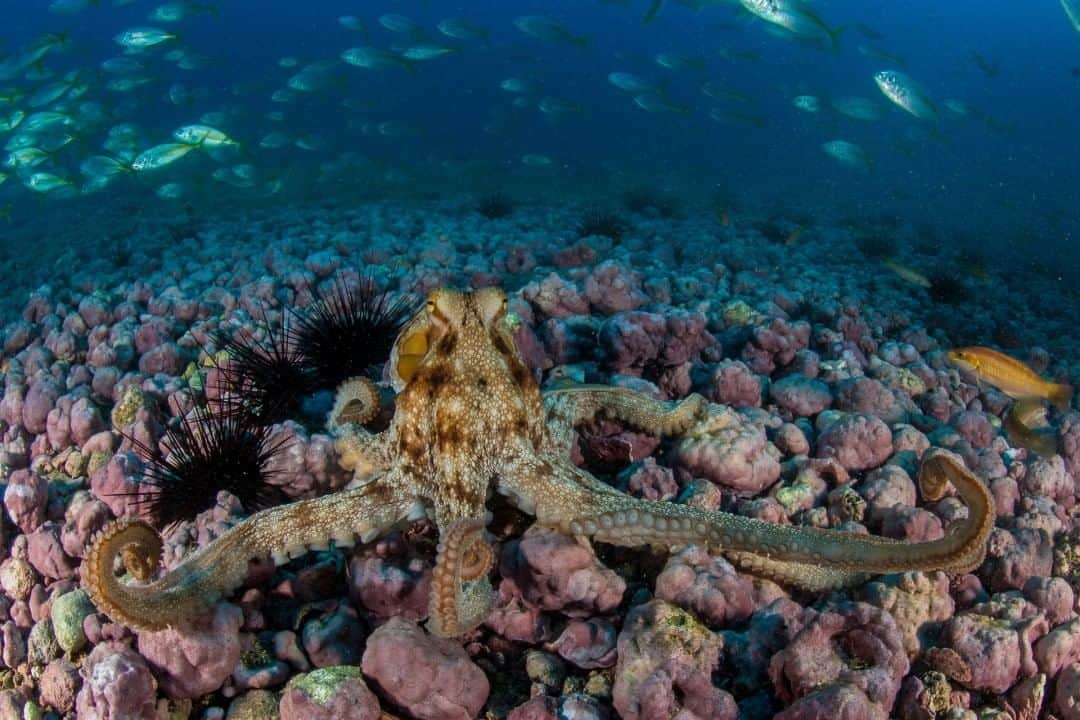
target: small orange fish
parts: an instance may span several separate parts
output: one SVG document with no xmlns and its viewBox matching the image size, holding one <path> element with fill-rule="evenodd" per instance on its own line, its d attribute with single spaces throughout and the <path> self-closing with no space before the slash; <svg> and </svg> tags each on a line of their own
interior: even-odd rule
<svg viewBox="0 0 1080 720">
<path fill-rule="evenodd" d="M 1040 377 L 1035 371 L 1019 360 L 989 348 L 974 346 L 953 349 L 948 352 L 947 357 L 954 365 L 997 388 L 1013 399 L 1028 398 L 1041 398 L 1050 402 L 1063 411 L 1070 408 L 1073 390 L 1071 386 L 1047 381 Z"/>
<path fill-rule="evenodd" d="M 931 281 L 923 274 L 901 263 L 892 257 L 882 261 L 882 264 L 907 282 L 929 289 L 932 285 Z"/>
</svg>

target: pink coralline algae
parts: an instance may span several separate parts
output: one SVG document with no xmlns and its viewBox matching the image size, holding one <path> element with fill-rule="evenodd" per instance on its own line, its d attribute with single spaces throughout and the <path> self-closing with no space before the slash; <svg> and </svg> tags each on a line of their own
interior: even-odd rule
<svg viewBox="0 0 1080 720">
<path fill-rule="evenodd" d="M 809 610 L 809 619 L 788 645 L 770 660 L 769 674 L 779 698 L 786 703 L 807 696 L 826 686 L 836 684 L 853 686 L 880 708 L 883 718 L 891 710 L 903 678 L 908 673 L 909 663 L 903 644 L 901 632 L 891 614 L 868 604 L 847 602 L 819 611 Z"/>
<path fill-rule="evenodd" d="M 710 627 L 717 628 L 746 621 L 758 609 L 785 595 L 784 591 L 772 581 L 738 573 L 731 564 L 722 558 L 712 556 L 702 547 L 691 545 L 671 557 L 655 581 L 655 597 L 692 612 Z"/>
<path fill-rule="evenodd" d="M 243 614 L 237 606 L 222 603 L 217 605 L 211 617 L 198 627 L 181 630 L 172 628 L 154 632 L 143 632 L 138 635 L 138 650 L 155 670 L 164 691 L 172 698 L 196 698 L 218 689 L 232 673 L 240 659 L 241 649 L 238 632 L 243 620 Z"/>
<path fill-rule="evenodd" d="M 341 489 L 351 477 L 339 464 L 333 441 L 328 435 L 318 433 L 308 434 L 302 426 L 290 420 L 276 426 L 268 441 L 272 444 L 282 443 L 282 449 L 271 458 L 266 465 L 267 475 L 271 482 L 279 485 L 283 493 L 290 498 L 295 499 L 310 497 Z"/>
<path fill-rule="evenodd" d="M 415 553 L 411 546 L 402 541 L 401 536 L 395 534 L 379 540 L 374 545 L 359 547 L 349 561 L 349 596 L 353 602 L 380 617 L 400 616 L 412 620 L 421 620 L 427 617 L 431 578 L 431 563 Z"/>
<path fill-rule="evenodd" d="M 942 670 L 953 679 L 972 690 L 997 694 L 1004 693 L 1022 676 L 1030 676 L 1037 671 L 1033 644 L 1050 630 L 1043 613 L 1021 598 L 995 596 L 995 600 L 977 605 L 965 612 L 950 619 L 941 633 L 938 650 L 956 657 Z"/>
<path fill-rule="evenodd" d="M 282 693 L 279 709 L 281 720 L 312 720 L 320 718 L 332 718 L 336 720 L 378 720 L 382 715 L 378 700 L 365 683 L 359 668 L 351 666 L 335 666 L 321 669 L 295 677 L 286 687 Z"/>
<path fill-rule="evenodd" d="M 835 458 L 847 471 L 862 471 L 877 467 L 884 463 L 892 453 L 892 437 L 888 426 L 880 419 L 874 416 L 859 414 L 852 414 L 843 417 L 824 430 L 818 440 L 817 456 L 825 458 Z"/>
<path fill-rule="evenodd" d="M 991 592 L 1013 589 L 1021 589 L 1031 576 L 1048 576 L 1052 575 L 1053 555 L 1053 545 L 1047 533 L 1043 529 L 1021 528 L 1009 530 L 996 527 L 992 532 L 988 543 L 986 561 L 981 567 L 979 573 Z"/>
<path fill-rule="evenodd" d="M 548 611 L 557 611 L 572 617 L 583 617 L 612 611 L 619 605 L 625 588 L 625 581 L 598 561 L 593 552 L 565 535 L 531 527 L 520 539 L 506 544 L 501 555 L 500 571 L 505 583 L 511 580 L 527 604 Z"/>
<path fill-rule="evenodd" d="M 731 695 L 713 685 L 712 674 L 718 666 L 722 642 L 720 638 L 685 611 L 659 599 L 635 607 L 628 613 L 618 640 L 618 660 L 612 694 L 614 707 L 623 720 L 648 720 L 677 717 L 683 720 L 735 720 L 739 712 Z"/>
<path fill-rule="evenodd" d="M 761 407 L 762 388 L 759 376 L 755 375 L 746 364 L 740 361 L 725 360 L 717 364 L 712 374 L 709 395 L 712 401 L 738 408 L 745 407 Z"/>
<path fill-rule="evenodd" d="M 620 313 L 611 317 L 602 324 L 600 331 L 600 341 L 612 368 L 619 372 L 630 371 L 634 374 L 639 374 L 647 367 L 672 367 L 682 365 L 698 357 L 704 349 L 714 344 L 715 340 L 705 329 L 705 316 L 676 310 L 665 314 L 638 311 Z"/>
<path fill-rule="evenodd" d="M 32 532 L 44 522 L 48 495 L 48 481 L 42 476 L 27 470 L 15 470 L 9 477 L 4 493 L 4 503 L 8 516 L 23 533 Z"/>
<path fill-rule="evenodd" d="M 642 277 L 640 273 L 612 260 L 597 264 L 585 281 L 585 294 L 594 309 L 604 316 L 636 309 L 648 302 L 648 298 L 641 288 Z"/>
<path fill-rule="evenodd" d="M 893 617 L 902 635 L 904 647 L 909 659 L 913 659 L 923 650 L 929 647 L 943 623 L 951 617 L 955 609 L 954 601 L 949 594 L 949 577 L 944 573 L 938 572 L 929 574 L 910 572 L 885 577 L 867 584 L 860 595 L 862 600 L 887 612 Z"/>
<path fill-rule="evenodd" d="M 99 718 L 103 720 L 157 720 L 155 696 L 156 683 L 145 661 L 138 653 L 119 643 L 103 643 L 96 646 L 83 663 L 81 672 L 83 683 L 76 700 L 76 711 L 79 718 Z"/>
<path fill-rule="evenodd" d="M 867 377 L 856 377 L 843 381 L 837 386 L 835 406 L 840 410 L 877 416 L 889 424 L 907 421 L 909 407 L 913 407 L 912 403 L 905 396 L 903 400 L 895 393 L 878 380 Z"/>
<path fill-rule="evenodd" d="M 672 460 L 677 472 L 708 480 L 739 495 L 754 495 L 773 484 L 780 476 L 780 453 L 767 439 L 764 429 L 752 423 L 746 422 L 737 414 L 727 409 L 719 409 L 686 433 L 673 449 Z"/>
<path fill-rule="evenodd" d="M 772 383 L 769 389 L 769 397 L 779 408 L 787 413 L 789 417 L 808 417 L 816 415 L 827 408 L 832 404 L 832 398 L 828 385 L 821 381 L 809 378 L 799 374 L 791 374 Z"/>
<path fill-rule="evenodd" d="M 384 695 L 419 720 L 473 720 L 479 713 L 490 692 L 490 687 L 484 672 L 471 661 L 459 642 L 430 636 L 413 623 L 399 618 L 392 618 L 375 630 L 368 639 L 362 662 L 363 672 Z"/>
<path fill-rule="evenodd" d="M 540 313 L 548 318 L 563 318 L 576 315 L 588 315 L 590 311 L 588 299 L 584 297 L 578 287 L 571 282 L 565 280 L 556 273 L 552 272 L 541 281 L 529 283 L 522 290 L 522 296 L 532 304 Z"/>
<path fill-rule="evenodd" d="M 571 620 L 550 647 L 561 657 L 579 668 L 586 669 L 606 668 L 614 665 L 617 658 L 616 645 L 617 631 L 610 621 L 600 619 Z"/>
<path fill-rule="evenodd" d="M 754 372 L 768 375 L 778 368 L 787 366 L 794 360 L 796 353 L 808 347 L 811 334 L 811 325 L 803 321 L 789 322 L 781 318 L 775 318 L 767 324 L 757 326 L 752 329 L 751 341 L 743 349 L 741 358 Z"/>
</svg>

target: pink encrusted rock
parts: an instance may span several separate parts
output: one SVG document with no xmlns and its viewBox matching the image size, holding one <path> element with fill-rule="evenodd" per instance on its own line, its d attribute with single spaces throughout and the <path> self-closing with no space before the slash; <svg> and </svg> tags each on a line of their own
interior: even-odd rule
<svg viewBox="0 0 1080 720">
<path fill-rule="evenodd" d="M 1021 528 L 1009 529 L 993 528 L 988 542 L 986 560 L 978 571 L 991 592 L 1013 589 L 1021 589 L 1031 576 L 1051 576 L 1053 563 L 1053 543 L 1043 529 Z"/>
<path fill-rule="evenodd" d="M 1059 454 L 1048 458 L 1039 459 L 1029 465 L 1023 477 L 1019 482 L 1019 486 L 1025 496 L 1029 497 L 1039 495 L 1051 498 L 1056 502 L 1070 508 L 1076 503 L 1076 482 L 1067 470 L 1064 459 Z"/>
<path fill-rule="evenodd" d="M 48 580 L 69 579 L 74 577 L 79 565 L 78 561 L 65 554 L 60 538 L 61 526 L 57 523 L 51 521 L 44 524 L 37 530 L 27 536 L 27 559 L 37 572 Z"/>
<path fill-rule="evenodd" d="M 593 356 L 595 352 L 595 340 L 599 327 L 599 322 L 591 316 L 574 316 L 566 318 L 545 320 L 541 328 L 540 335 L 543 341 L 547 356 L 557 365 L 575 363 Z"/>
<path fill-rule="evenodd" d="M 521 290 L 522 296 L 532 304 L 543 315 L 550 318 L 563 318 L 575 315 L 586 315 L 590 313 L 589 303 L 575 284 L 565 280 L 556 273 L 552 272 L 540 282 L 533 282 L 528 284 Z"/>
<path fill-rule="evenodd" d="M 398 618 L 392 618 L 372 633 L 363 654 L 362 670 L 390 701 L 403 708 L 412 716 L 424 720 L 470 720 L 477 717 L 490 692 L 489 682 L 483 671 L 473 663 L 458 641 L 429 636 L 414 623 Z"/>
<path fill-rule="evenodd" d="M 796 373 L 777 380 L 769 387 L 769 395 L 771 400 L 791 417 L 808 417 L 816 415 L 827 408 L 832 404 L 832 396 L 828 386 L 823 382 Z"/>
<path fill-rule="evenodd" d="M 1046 615 L 1048 621 L 1052 626 L 1060 624 L 1073 617 L 1073 608 L 1076 598 L 1074 590 L 1065 579 L 1058 577 L 1047 577 L 1033 576 L 1026 581 L 1022 589 L 1025 598 L 1041 609 Z"/>
<path fill-rule="evenodd" d="M 751 341 L 743 348 L 742 358 L 754 372 L 769 375 L 778 367 L 785 367 L 792 362 L 799 351 L 808 348 L 811 331 L 809 323 L 802 321 L 791 323 L 781 318 L 774 318 L 767 324 L 754 327 L 751 334 Z"/>
<path fill-rule="evenodd" d="M 410 620 L 421 620 L 427 617 L 432 573 L 431 563 L 422 557 L 396 533 L 380 539 L 373 544 L 358 546 L 349 562 L 349 598 L 355 603 L 382 618 L 400 616 Z"/>
<path fill-rule="evenodd" d="M 550 617 L 538 608 L 526 602 L 516 584 L 511 579 L 503 579 L 499 584 L 494 605 L 484 624 L 497 634 L 509 640 L 533 645 L 552 637 L 552 631 Z"/>
<path fill-rule="evenodd" d="M 586 296 L 593 308 L 603 315 L 609 315 L 619 312 L 634 310 L 648 302 L 648 298 L 641 288 L 642 274 L 614 260 L 608 260 L 597 265 L 586 279 L 584 287 Z"/>
<path fill-rule="evenodd" d="M 103 720 L 157 720 L 155 697 L 156 683 L 146 663 L 139 654 L 120 643 L 104 643 L 96 646 L 83 663 L 81 672 L 83 684 L 77 696 L 76 705 L 77 716 L 81 718 L 99 718 Z"/>
<path fill-rule="evenodd" d="M 848 682 L 829 685 L 802 697 L 774 716 L 774 720 L 887 720 L 889 713 L 878 704 L 872 702 L 864 691 Z"/>
<path fill-rule="evenodd" d="M 621 312 L 607 319 L 600 327 L 600 342 L 605 351 L 610 365 L 619 372 L 632 371 L 635 375 L 650 366 L 674 367 L 682 365 L 698 357 L 701 351 L 716 342 L 705 329 L 706 319 L 703 315 L 671 310 L 666 314 L 643 312 Z"/>
<path fill-rule="evenodd" d="M 968 410 L 959 413 L 950 419 L 950 425 L 966 440 L 975 448 L 984 448 L 990 445 L 996 433 L 986 413 L 972 410 Z"/>
<path fill-rule="evenodd" d="M 269 482 L 278 486 L 287 497 L 294 499 L 308 498 L 338 490 L 345 486 L 351 478 L 351 474 L 340 467 L 332 439 L 328 435 L 317 433 L 309 435 L 302 426 L 290 419 L 274 427 L 269 442 L 273 444 L 282 443 L 282 449 L 269 460 L 266 466 Z"/>
<path fill-rule="evenodd" d="M 671 469 L 660 465 L 652 457 L 648 457 L 629 466 L 619 476 L 620 485 L 625 483 L 628 494 L 643 499 L 655 501 L 666 501 L 671 500 L 678 494 L 679 488 Z"/>
<path fill-rule="evenodd" d="M 39 680 L 40 695 L 42 703 L 61 713 L 71 712 L 75 706 L 77 694 L 82 682 L 78 669 L 64 657 L 52 661 L 46 666 Z"/>
<path fill-rule="evenodd" d="M 47 421 L 48 415 L 55 405 L 62 392 L 60 385 L 50 377 L 44 377 L 32 383 L 27 391 L 23 402 L 21 419 L 23 427 L 32 434 L 44 433 L 47 428 Z"/>
<path fill-rule="evenodd" d="M 797 456 L 806 455 L 810 449 L 810 445 L 805 433 L 798 425 L 791 423 L 784 423 L 776 432 L 773 441 L 779 450 L 786 455 L 791 456 Z"/>
<path fill-rule="evenodd" d="M 586 621 L 580 620 L 571 620 L 559 636 L 547 649 L 557 652 L 559 656 L 576 666 L 583 669 L 607 668 L 613 666 L 617 658 L 616 645 L 617 631 L 610 621 L 594 618 Z"/>
<path fill-rule="evenodd" d="M 316 720 L 323 718 L 338 720 L 378 720 L 382 716 L 378 699 L 365 683 L 360 668 L 353 666 L 335 666 L 320 669 L 296 677 L 290 681 L 282 693 L 279 708 L 280 720 Z"/>
<path fill-rule="evenodd" d="M 1080 661 L 1080 619 L 1074 619 L 1053 629 L 1045 635 L 1037 640 L 1034 646 L 1034 657 L 1039 670 L 1050 677 L 1056 676 L 1065 668 L 1072 664 Z"/>
<path fill-rule="evenodd" d="M 1057 678 L 1053 704 L 1054 709 L 1060 714 L 1060 720 L 1080 720 L 1080 661 L 1066 667 Z"/>
<path fill-rule="evenodd" d="M 581 618 L 610 612 L 619 605 L 626 586 L 622 578 L 601 564 L 592 551 L 565 535 L 533 526 L 520 539 L 506 543 L 501 554 L 500 571 L 504 583 L 511 580 L 526 602 L 545 611 L 558 611 L 568 616 Z"/>
<path fill-rule="evenodd" d="M 618 660 L 612 692 L 612 703 L 622 720 L 648 720 L 677 717 L 683 720 L 736 720 L 738 709 L 731 695 L 713 686 L 711 678 L 719 662 L 721 640 L 690 614 L 661 600 L 654 600 L 629 610 L 618 639 Z"/>
<path fill-rule="evenodd" d="M 858 414 L 845 416 L 824 430 L 818 438 L 817 457 L 834 458 L 848 471 L 862 471 L 880 466 L 888 459 L 892 452 L 892 437 L 889 428 L 879 417 Z"/>
<path fill-rule="evenodd" d="M 886 714 L 891 710 L 904 675 L 908 672 L 909 664 L 900 630 L 890 613 L 865 603 L 844 603 L 826 608 L 823 612 L 810 611 L 810 620 L 795 636 L 790 644 L 770 659 L 769 675 L 780 699 L 786 702 L 808 695 L 822 686 L 835 683 L 848 684 L 859 689 Z"/>
<path fill-rule="evenodd" d="M 61 533 L 61 543 L 65 553 L 74 558 L 81 558 L 88 547 L 92 538 L 111 518 L 111 513 L 105 504 L 81 491 L 75 497 L 65 513 L 65 520 Z"/>
<path fill-rule="evenodd" d="M 949 593 L 949 578 L 944 572 L 926 573 L 908 572 L 897 575 L 891 575 L 867 584 L 862 591 L 860 599 L 891 614 L 901 632 L 905 651 L 910 659 L 914 659 L 921 651 L 931 645 L 943 622 L 951 618 L 955 610 L 955 604 Z"/>
<path fill-rule="evenodd" d="M 1067 469 L 1074 478 L 1080 478 L 1080 412 L 1070 411 L 1063 418 L 1058 428 L 1057 439 L 1058 450 L 1065 462 Z"/>
<path fill-rule="evenodd" d="M 889 425 L 907 420 L 909 408 L 913 406 L 906 396 L 899 395 L 887 387 L 879 380 L 863 376 L 846 379 L 837 385 L 835 407 L 840 410 L 877 416 Z"/>
<path fill-rule="evenodd" d="M 739 574 L 731 564 L 723 558 L 711 556 L 705 549 L 695 545 L 691 545 L 669 558 L 663 570 L 657 577 L 655 585 L 655 597 L 692 612 L 711 628 L 721 628 L 731 624 L 745 622 L 754 612 L 786 594 L 780 587 L 770 580 Z"/>
<path fill-rule="evenodd" d="M 139 359 L 139 371 L 148 375 L 154 375 L 160 373 L 170 375 L 179 375 L 183 370 L 187 361 L 182 349 L 175 342 L 164 342 L 150 349 L 141 355 Z"/>
<path fill-rule="evenodd" d="M 746 364 L 740 361 L 726 360 L 718 363 L 712 375 L 709 396 L 715 402 L 732 406 L 737 408 L 748 407 L 760 407 L 762 391 L 760 376 L 755 375 Z"/>
<path fill-rule="evenodd" d="M 143 464 L 135 453 L 120 452 L 113 455 L 106 464 L 93 473 L 90 484 L 92 494 L 107 506 L 115 517 L 138 517 L 143 509 L 139 501 L 138 490 L 146 490 L 146 485 L 139 485 L 143 472 Z"/>
<path fill-rule="evenodd" d="M 241 655 L 241 645 L 238 632 L 243 622 L 243 614 L 239 607 L 221 602 L 215 607 L 212 617 L 193 628 L 181 630 L 172 628 L 154 632 L 143 632 L 138 635 L 138 651 L 155 670 L 164 691 L 174 699 L 195 698 L 217 690 L 234 671 Z"/>
<path fill-rule="evenodd" d="M 360 659 L 360 653 L 365 635 L 365 628 L 354 608 L 345 604 L 340 604 L 334 612 L 316 617 L 306 621 L 301 636 L 303 647 L 307 656 L 315 667 L 327 667 L 356 664 Z"/>
<path fill-rule="evenodd" d="M 48 483 L 47 478 L 24 469 L 14 471 L 10 474 L 4 493 L 4 503 L 8 516 L 23 533 L 33 532 L 44 522 L 48 498 Z"/>
<path fill-rule="evenodd" d="M 594 263 L 597 258 L 597 251 L 584 240 L 582 240 L 574 244 L 559 250 L 553 255 L 553 261 L 556 267 L 565 269 L 566 268 L 577 267 Z"/>
<path fill-rule="evenodd" d="M 744 422 L 740 416 L 729 409 L 713 407 L 708 416 L 682 436 L 672 452 L 672 461 L 677 471 L 696 477 L 707 479 L 738 495 L 747 496 L 755 495 L 776 482 L 780 475 L 780 452 L 768 440 L 764 429 L 752 423 Z"/>
<path fill-rule="evenodd" d="M 867 519 L 872 527 L 878 527 L 893 508 L 911 508 L 915 506 L 917 495 L 915 483 L 902 467 L 890 464 L 871 471 L 858 487 L 858 491 L 867 502 Z"/>
<path fill-rule="evenodd" d="M 930 443 L 926 435 L 911 425 L 899 424 L 893 428 L 893 450 L 894 454 L 909 452 L 914 454 L 916 458 L 921 458 L 925 451 L 930 448 Z"/>
<path fill-rule="evenodd" d="M 507 716 L 506 720 L 558 720 L 558 701 L 554 698 L 544 695 L 539 695 L 511 710 Z"/>
</svg>

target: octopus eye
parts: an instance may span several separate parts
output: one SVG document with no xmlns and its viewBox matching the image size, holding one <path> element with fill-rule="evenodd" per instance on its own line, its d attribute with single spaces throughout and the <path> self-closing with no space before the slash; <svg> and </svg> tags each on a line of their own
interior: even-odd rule
<svg viewBox="0 0 1080 720">
<path fill-rule="evenodd" d="M 436 304 L 434 300 L 428 300 L 426 303 L 426 308 L 428 312 L 432 312 L 436 309 Z"/>
</svg>

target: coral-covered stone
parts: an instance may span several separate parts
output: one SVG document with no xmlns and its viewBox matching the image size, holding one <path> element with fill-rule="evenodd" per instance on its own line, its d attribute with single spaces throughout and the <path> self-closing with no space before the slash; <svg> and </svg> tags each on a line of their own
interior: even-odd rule
<svg viewBox="0 0 1080 720">
<path fill-rule="evenodd" d="M 739 495 L 755 495 L 774 483 L 780 476 L 780 453 L 768 440 L 764 429 L 754 424 L 743 422 L 739 415 L 726 408 L 713 406 L 707 417 L 683 435 L 672 452 L 672 461 L 677 469 L 693 477 L 705 478 Z"/>
<path fill-rule="evenodd" d="M 365 628 L 354 609 L 342 603 L 333 613 L 316 617 L 307 621 L 304 625 L 301 637 L 302 644 L 307 656 L 315 667 L 327 667 L 356 664 L 360 660 L 365 632 Z"/>
<path fill-rule="evenodd" d="M 47 428 L 47 419 L 62 392 L 60 385 L 51 378 L 47 377 L 33 382 L 27 391 L 23 401 L 21 422 L 24 428 L 32 434 L 44 433 Z"/>
<path fill-rule="evenodd" d="M 155 669 L 164 691 L 173 699 L 195 698 L 218 689 L 232 673 L 240 659 L 241 645 L 238 633 L 243 621 L 243 612 L 234 605 L 222 603 L 216 606 L 212 617 L 195 627 L 180 629 L 171 628 L 159 631 L 139 633 L 138 650 Z"/>
<path fill-rule="evenodd" d="M 715 368 L 712 375 L 709 393 L 709 398 L 715 402 L 732 406 L 737 408 L 746 407 L 761 407 L 762 388 L 759 376 L 755 375 L 746 364 L 740 361 L 725 360 L 719 363 Z"/>
<path fill-rule="evenodd" d="M 527 284 L 521 291 L 523 297 L 527 300 L 543 315 L 550 318 L 563 318 L 575 315 L 589 315 L 589 301 L 582 294 L 578 287 L 571 282 L 565 280 L 557 274 L 553 272 L 540 281 Z"/>
<path fill-rule="evenodd" d="M 889 425 L 906 421 L 911 403 L 903 400 L 879 380 L 863 376 L 846 379 L 839 383 L 836 389 L 835 407 L 844 411 L 872 415 L 880 418 Z"/>
<path fill-rule="evenodd" d="M 104 643 L 96 646 L 84 662 L 81 671 L 83 684 L 77 695 L 76 706 L 77 715 L 81 718 L 100 718 L 104 720 L 157 720 L 155 700 L 156 683 L 146 663 L 138 653 L 119 643 Z"/>
<path fill-rule="evenodd" d="M 793 417 L 809 417 L 817 414 L 829 407 L 832 403 L 832 396 L 828 386 L 823 382 L 796 373 L 777 380 L 769 388 L 770 399 L 779 407 Z"/>
<path fill-rule="evenodd" d="M 585 281 L 585 295 L 595 310 L 605 315 L 634 310 L 649 301 L 641 287 L 642 274 L 616 261 L 608 260 L 597 265 Z"/>
<path fill-rule="evenodd" d="M 4 493 L 4 503 L 8 516 L 23 533 L 33 532 L 44 522 L 48 497 L 48 479 L 28 470 L 15 470 L 10 474 Z"/>
<path fill-rule="evenodd" d="M 617 630 L 609 621 L 594 618 L 586 621 L 578 620 L 571 620 L 549 649 L 554 650 L 561 657 L 581 669 L 593 669 L 610 667 L 615 664 L 617 655 L 616 650 Z"/>
<path fill-rule="evenodd" d="M 661 600 L 653 600 L 645 604 L 634 607 L 628 614 L 618 638 L 618 659 L 612 691 L 613 705 L 623 720 L 651 720 L 655 718 L 679 717 L 688 720 L 734 720 L 739 714 L 732 695 L 713 686 L 711 677 L 718 664 L 721 640 L 689 613 Z"/>
<path fill-rule="evenodd" d="M 868 604 L 858 602 L 835 605 L 820 612 L 813 612 L 809 621 L 795 636 L 790 644 L 771 658 L 769 674 L 779 697 L 786 702 L 808 695 L 822 686 L 835 683 L 848 684 L 860 690 L 886 713 L 891 710 L 903 677 L 910 668 L 901 632 L 890 614 Z"/>
<path fill-rule="evenodd" d="M 848 471 L 861 471 L 878 467 L 888 459 L 892 452 L 892 437 L 889 428 L 879 417 L 858 414 L 845 416 L 824 430 L 818 440 L 817 453 L 819 457 L 834 458 Z"/>
<path fill-rule="evenodd" d="M 412 620 L 421 620 L 427 617 L 432 568 L 430 562 L 423 558 L 397 534 L 380 539 L 373 544 L 358 547 L 349 561 L 349 596 L 352 601 L 380 617 L 386 618 L 399 616 Z"/>
<path fill-rule="evenodd" d="M 67 713 L 74 709 L 76 698 L 82 682 L 78 669 L 68 659 L 60 658 L 49 663 L 45 668 L 39 681 L 40 695 L 43 704 L 56 710 L 61 713 Z"/>
<path fill-rule="evenodd" d="M 850 683 L 831 684 L 800 698 L 774 716 L 774 720 L 887 720 L 890 714 L 878 704 L 872 702 L 863 690 Z"/>
<path fill-rule="evenodd" d="M 870 583 L 863 589 L 861 599 L 892 614 L 902 635 L 904 647 L 909 659 L 914 659 L 920 652 L 931 645 L 943 623 L 953 615 L 955 605 L 949 593 L 949 578 L 944 572 L 931 573 L 910 572 L 888 576 Z"/>
<path fill-rule="evenodd" d="M 1054 700 L 1054 708 L 1060 715 L 1060 720 L 1080 720 L 1080 662 L 1076 662 L 1065 668 L 1057 678 Z"/>
<path fill-rule="evenodd" d="M 1021 589 L 1032 576 L 1051 576 L 1053 563 L 1053 545 L 1046 531 L 1041 529 L 1025 528 L 1008 529 L 994 528 L 991 533 L 987 548 L 987 558 L 978 572 L 991 592 L 1013 589 Z"/>
<path fill-rule="evenodd" d="M 745 621 L 758 609 L 785 595 L 782 589 L 772 581 L 738 573 L 732 565 L 721 557 L 715 557 L 699 546 L 691 545 L 669 558 L 663 570 L 656 579 L 656 597 L 690 611 L 712 628 L 718 628 Z"/>
<path fill-rule="evenodd" d="M 330 666 L 296 676 L 290 680 L 282 693 L 279 709 L 281 720 L 316 720 L 320 718 L 332 718 L 336 720 L 379 720 L 381 713 L 378 700 L 365 683 L 360 668 L 353 666 Z"/>
<path fill-rule="evenodd" d="M 559 611 L 572 617 L 583 617 L 610 612 L 620 604 L 625 587 L 623 579 L 601 564 L 592 551 L 565 535 L 538 528 L 533 526 L 520 539 L 506 544 L 501 555 L 500 572 L 506 582 L 511 580 L 527 603 L 546 611 Z"/>
<path fill-rule="evenodd" d="M 471 720 L 478 715 L 491 690 L 485 673 L 471 661 L 459 642 L 430 636 L 413 623 L 399 618 L 392 618 L 374 631 L 368 639 L 362 662 L 363 671 L 387 698 L 416 718 L 423 720 Z"/>
<path fill-rule="evenodd" d="M 809 323 L 802 321 L 791 323 L 781 318 L 774 318 L 768 324 L 755 326 L 751 332 L 751 341 L 743 348 L 742 358 L 755 373 L 770 374 L 778 367 L 785 367 L 792 362 L 799 351 L 808 348 L 811 331 Z"/>
</svg>

